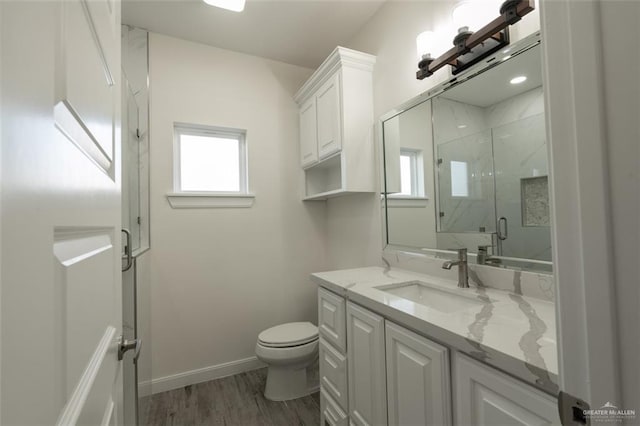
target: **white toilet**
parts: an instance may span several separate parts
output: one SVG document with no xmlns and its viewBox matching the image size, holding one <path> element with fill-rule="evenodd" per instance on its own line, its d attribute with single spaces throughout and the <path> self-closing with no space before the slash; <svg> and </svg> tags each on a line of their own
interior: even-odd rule
<svg viewBox="0 0 640 426">
<path fill-rule="evenodd" d="M 267 379 L 264 394 L 267 399 L 275 401 L 289 400 L 305 396 L 317 390 L 319 385 L 317 374 L 313 374 L 311 368 L 316 366 L 316 361 L 318 357 L 318 328 L 310 322 L 296 322 L 279 325 L 260 332 L 256 346 L 256 357 L 268 365 Z"/>
</svg>

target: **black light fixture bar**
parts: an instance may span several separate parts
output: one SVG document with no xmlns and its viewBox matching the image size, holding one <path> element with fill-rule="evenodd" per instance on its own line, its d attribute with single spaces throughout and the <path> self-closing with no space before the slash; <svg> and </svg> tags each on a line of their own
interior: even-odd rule
<svg viewBox="0 0 640 426">
<path fill-rule="evenodd" d="M 453 74 L 459 73 L 509 43 L 508 27 L 517 22 L 524 16 L 535 9 L 534 0 L 506 0 L 501 7 L 499 16 L 476 32 L 464 37 L 456 36 L 456 45 L 439 57 L 434 59 L 424 59 L 419 62 L 419 69 L 416 74 L 417 79 L 421 80 L 432 75 L 436 71 L 446 65 L 451 65 L 454 69 Z M 472 50 L 481 45 L 479 49 Z M 460 59 L 465 56 L 464 60 Z"/>
</svg>

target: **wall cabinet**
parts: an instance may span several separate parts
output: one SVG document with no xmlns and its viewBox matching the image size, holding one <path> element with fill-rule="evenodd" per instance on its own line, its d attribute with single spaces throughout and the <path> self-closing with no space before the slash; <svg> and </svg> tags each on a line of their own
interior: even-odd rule
<svg viewBox="0 0 640 426">
<path fill-rule="evenodd" d="M 386 361 L 387 383 L 388 425 L 451 425 L 451 400 L 448 349 L 387 320 L 385 327 L 386 333 Z"/>
<path fill-rule="evenodd" d="M 384 318 L 348 301 L 347 306 L 347 333 L 348 363 L 349 413 L 351 421 L 355 425 L 363 426 L 387 424 L 386 399 L 385 352 L 384 341 Z"/>
<path fill-rule="evenodd" d="M 455 358 L 456 408 L 456 424 L 463 425 L 511 425 L 515 426 L 550 425 L 560 425 L 556 399 L 505 374 L 461 354 L 456 354 Z"/>
<path fill-rule="evenodd" d="M 556 398 L 480 362 L 472 359 L 405 328 L 326 289 L 318 288 L 320 344 L 321 426 L 346 425 L 354 426 L 377 425 L 404 425 L 559 425 Z"/>
<path fill-rule="evenodd" d="M 295 99 L 299 106 L 300 128 L 300 159 L 303 170 L 303 200 L 315 200 L 355 192 L 375 192 L 375 166 L 374 161 L 372 72 L 375 61 L 374 56 L 341 47 L 337 47 L 295 95 Z"/>
</svg>

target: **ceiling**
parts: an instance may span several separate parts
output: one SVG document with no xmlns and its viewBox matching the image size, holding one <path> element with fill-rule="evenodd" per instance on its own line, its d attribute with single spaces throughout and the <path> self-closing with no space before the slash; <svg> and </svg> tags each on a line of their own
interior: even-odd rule
<svg viewBox="0 0 640 426">
<path fill-rule="evenodd" d="M 122 20 L 125 24 L 184 39 L 310 68 L 317 68 L 337 45 L 345 45 L 376 12 L 385 0 L 352 0 L 348 1 L 328 0 L 248 0 L 243 12 L 237 13 L 206 5 L 202 0 L 122 0 Z"/>
<path fill-rule="evenodd" d="M 481 107 L 487 107 L 542 85 L 542 72 L 540 47 L 539 45 L 505 61 L 498 66 L 491 68 L 491 72 L 485 72 L 443 93 L 442 97 Z M 527 81 L 516 85 L 510 84 L 510 80 L 518 76 L 527 76 Z"/>
</svg>

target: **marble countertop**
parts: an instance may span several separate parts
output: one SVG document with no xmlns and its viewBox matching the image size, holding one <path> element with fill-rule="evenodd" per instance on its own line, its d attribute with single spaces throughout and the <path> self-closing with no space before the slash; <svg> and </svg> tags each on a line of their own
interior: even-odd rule
<svg viewBox="0 0 640 426">
<path fill-rule="evenodd" d="M 482 361 L 554 395 L 558 393 L 557 376 L 558 369 L 556 341 L 555 308 L 552 302 L 485 287 L 472 286 L 468 289 L 457 289 L 457 282 L 396 268 L 369 267 L 311 274 L 312 280 L 317 284 L 375 312 L 390 320 Z M 449 312 L 443 312 L 383 291 L 378 286 L 420 281 L 448 292 L 460 293 L 467 299 L 479 300 L 485 303 L 464 303 L 465 307 Z"/>
</svg>

